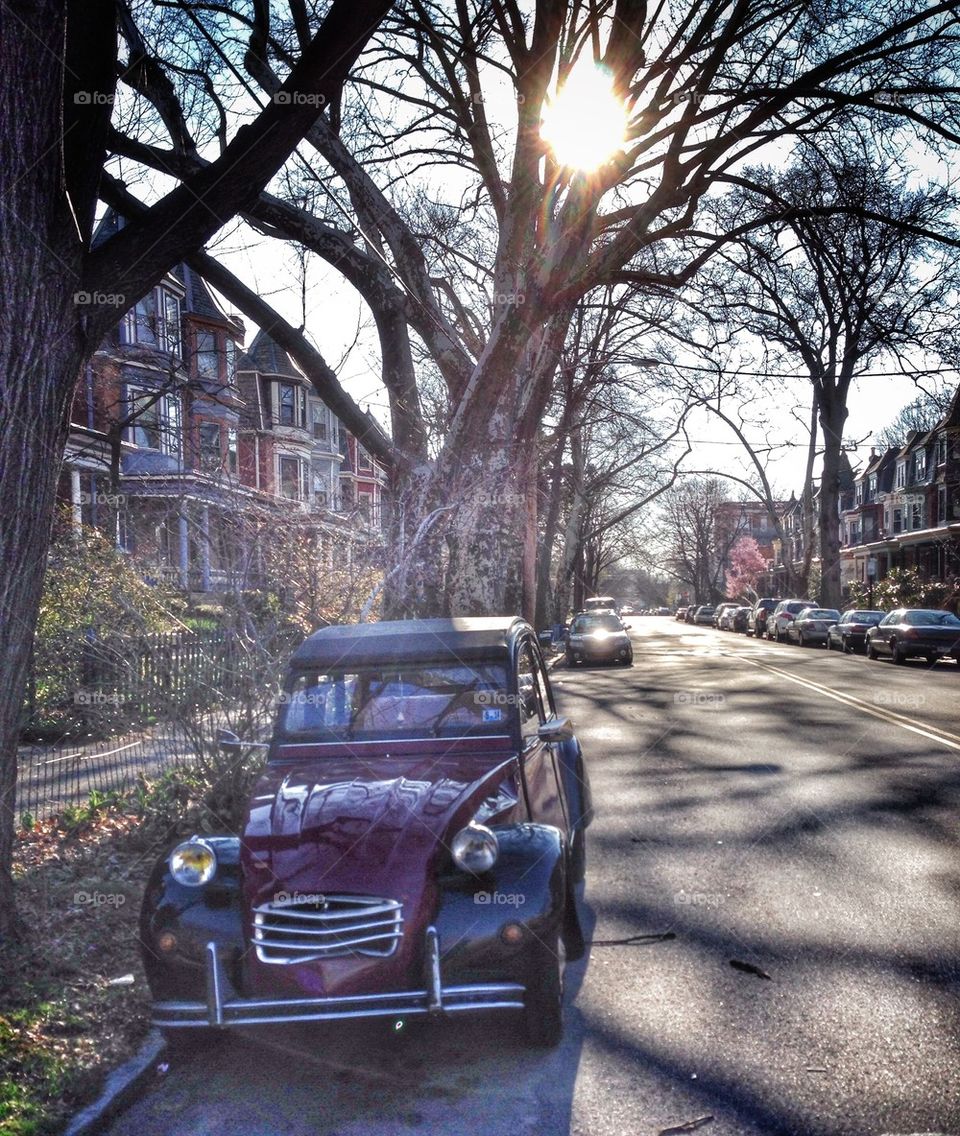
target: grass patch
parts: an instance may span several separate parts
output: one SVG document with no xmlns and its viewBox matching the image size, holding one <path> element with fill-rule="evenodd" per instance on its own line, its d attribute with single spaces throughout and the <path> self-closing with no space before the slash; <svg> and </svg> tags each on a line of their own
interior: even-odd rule
<svg viewBox="0 0 960 1136">
<path fill-rule="evenodd" d="M 97 1096 L 107 1073 L 135 1053 L 148 1029 L 149 996 L 138 953 L 137 924 L 143 887 L 160 847 L 145 845 L 139 817 L 125 812 L 121 802 L 97 802 L 86 814 L 38 824 L 21 831 L 15 847 L 15 873 L 18 909 L 27 929 L 23 941 L 0 945 L 0 1132 L 5 1136 L 44 1136 L 60 1131 L 71 1116 Z"/>
</svg>

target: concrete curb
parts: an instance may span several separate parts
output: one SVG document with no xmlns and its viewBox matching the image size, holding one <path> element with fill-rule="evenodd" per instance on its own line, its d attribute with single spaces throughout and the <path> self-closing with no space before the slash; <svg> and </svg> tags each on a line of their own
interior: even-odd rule
<svg viewBox="0 0 960 1136">
<path fill-rule="evenodd" d="M 137 1054 L 108 1075 L 104 1089 L 99 1098 L 76 1115 L 65 1131 L 64 1136 L 96 1136 L 104 1131 L 109 1121 L 122 1111 L 156 1075 L 155 1068 L 165 1050 L 165 1043 L 158 1031 L 152 1031 Z"/>
</svg>

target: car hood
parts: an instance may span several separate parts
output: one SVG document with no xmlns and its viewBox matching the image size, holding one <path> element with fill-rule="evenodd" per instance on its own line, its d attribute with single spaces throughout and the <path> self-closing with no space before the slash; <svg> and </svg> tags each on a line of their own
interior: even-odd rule
<svg viewBox="0 0 960 1136">
<path fill-rule="evenodd" d="M 268 966 L 248 958 L 254 988 L 268 990 L 286 986 L 315 993 L 363 989 L 370 967 L 379 967 L 380 981 L 403 981 L 399 976 L 416 966 L 425 930 L 434 916 L 438 900 L 438 870 L 447 861 L 450 836 L 468 822 L 516 766 L 516 756 L 509 739 L 425 740 L 417 753 L 415 743 L 402 743 L 399 754 L 385 756 L 381 742 L 376 755 L 362 756 L 363 746 L 300 746 L 306 756 L 268 764 L 252 795 L 242 845 L 244 905 L 249 928 L 253 907 L 315 894 L 372 896 L 401 902 L 405 936 L 392 960 L 348 960 L 291 967 Z M 330 756 L 309 756 L 310 751 L 330 751 Z"/>
</svg>

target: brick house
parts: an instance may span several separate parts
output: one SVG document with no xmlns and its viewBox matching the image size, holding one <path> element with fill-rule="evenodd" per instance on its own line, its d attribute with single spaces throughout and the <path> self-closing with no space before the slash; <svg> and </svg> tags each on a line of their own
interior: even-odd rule
<svg viewBox="0 0 960 1136">
<path fill-rule="evenodd" d="M 267 514 L 282 522 L 304 525 L 337 541 L 374 540 L 387 471 L 372 461 L 362 488 L 371 501 L 364 514 L 344 501 L 357 498 L 358 479 L 349 454 L 357 445 L 288 356 L 262 331 L 244 354 L 244 325 L 238 317 L 223 312 L 205 282 L 185 264 L 170 272 L 136 307 L 124 312 L 85 370 L 77 386 L 60 487 L 60 499 L 70 505 L 74 525 L 95 524 L 142 564 L 148 578 L 165 579 L 188 591 L 202 593 L 255 584 L 256 556 L 250 556 L 251 527 L 244 519 Z M 108 212 L 94 239 L 104 239 L 121 222 Z"/>
</svg>

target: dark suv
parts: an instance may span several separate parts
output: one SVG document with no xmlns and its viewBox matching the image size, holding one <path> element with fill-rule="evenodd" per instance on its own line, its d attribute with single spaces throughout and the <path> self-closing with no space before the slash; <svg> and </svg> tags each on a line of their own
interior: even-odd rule
<svg viewBox="0 0 960 1136">
<path fill-rule="evenodd" d="M 775 608 L 779 601 L 774 598 L 759 598 L 751 610 L 747 620 L 747 634 L 753 634 L 755 638 L 762 638 L 765 632 L 767 619 L 770 612 Z"/>
</svg>

